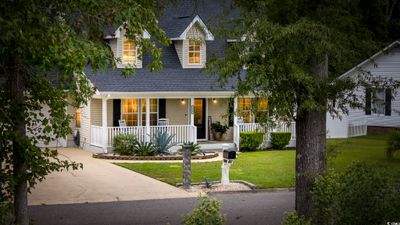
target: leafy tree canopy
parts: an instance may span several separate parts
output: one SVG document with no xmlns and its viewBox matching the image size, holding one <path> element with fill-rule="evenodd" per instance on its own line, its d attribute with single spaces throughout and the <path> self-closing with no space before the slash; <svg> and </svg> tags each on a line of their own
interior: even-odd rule
<svg viewBox="0 0 400 225">
<path fill-rule="evenodd" d="M 28 189 L 32 188 L 36 182 L 52 171 L 70 167 L 76 168 L 81 165 L 57 159 L 57 151 L 35 147 L 38 142 L 47 143 L 59 137 L 64 137 L 71 132 L 69 125 L 71 117 L 66 115 L 66 107 L 70 104 L 76 107 L 82 106 L 94 92 L 84 73 L 88 65 L 94 71 L 116 65 L 117 61 L 103 38 L 105 29 L 112 27 L 116 30 L 121 24 L 126 30 L 126 36 L 137 43 L 141 52 L 150 52 L 154 61 L 148 67 L 152 70 L 161 68 L 161 50 L 152 40 L 143 38 L 143 32 L 147 31 L 153 39 L 162 44 L 169 42 L 163 30 L 158 27 L 157 15 L 165 1 L 141 0 L 124 0 L 120 1 L 98 0 L 72 0 L 68 1 L 56 0 L 5 0 L 0 2 L 0 65 L 0 146 L 0 160 L 2 164 L 0 176 L 1 195 L 0 201 L 15 201 L 22 197 L 26 201 L 16 208 L 17 218 L 16 223 L 27 224 L 27 216 L 23 206 L 27 200 L 23 195 L 24 185 L 29 181 Z M 41 110 L 44 105 L 49 106 L 49 119 Z M 132 74 L 133 68 L 125 69 L 125 75 Z M 25 135 L 25 131 L 33 135 Z"/>
<path fill-rule="evenodd" d="M 225 59 L 213 59 L 208 66 L 210 70 L 219 73 L 222 83 L 229 77 L 236 76 L 240 81 L 238 89 L 239 94 L 253 93 L 257 96 L 269 96 L 271 116 L 276 116 L 287 121 L 294 119 L 304 110 L 329 111 L 334 114 L 341 112 L 347 112 L 347 104 L 357 107 L 362 107 L 362 101 L 356 96 L 354 91 L 357 87 L 369 85 L 394 87 L 398 85 L 390 80 L 372 78 L 366 73 L 360 74 L 359 79 L 335 79 L 341 74 L 383 47 L 400 37 L 400 5 L 398 1 L 387 0 L 383 1 L 321 0 L 312 1 L 308 0 L 268 0 L 264 1 L 254 0 L 249 1 L 237 0 L 233 2 L 240 10 L 241 17 L 224 21 L 218 31 L 220 36 L 235 37 L 239 41 L 229 44 Z M 326 57 L 329 62 L 328 78 L 320 80 L 315 78 L 316 68 Z M 246 74 L 245 78 L 239 74 L 246 68 Z M 326 105 L 326 99 L 330 100 Z"/>
</svg>

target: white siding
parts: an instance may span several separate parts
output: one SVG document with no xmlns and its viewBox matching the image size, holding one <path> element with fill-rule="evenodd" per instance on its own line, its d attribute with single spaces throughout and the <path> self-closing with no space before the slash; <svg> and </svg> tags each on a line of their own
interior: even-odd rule
<svg viewBox="0 0 400 225">
<path fill-rule="evenodd" d="M 189 99 L 185 99 L 185 104 L 182 104 L 180 99 L 166 99 L 166 118 L 170 120 L 169 121 L 170 125 L 185 125 L 189 124 L 188 121 L 188 104 L 190 104 Z"/>
<path fill-rule="evenodd" d="M 82 106 L 81 111 L 81 119 L 80 138 L 80 146 L 84 148 L 85 150 L 90 144 L 90 128 L 91 124 L 90 120 L 91 116 L 91 101 L 89 101 L 87 105 Z"/>
<path fill-rule="evenodd" d="M 102 100 L 100 99 L 92 99 L 91 102 L 91 112 L 90 110 L 91 125 L 102 126 Z"/>
<path fill-rule="evenodd" d="M 108 101 L 107 99 L 107 126 L 113 126 L 113 99 L 109 99 Z"/>
<path fill-rule="evenodd" d="M 372 115 L 365 115 L 365 111 L 362 109 L 350 109 L 349 116 L 349 124 L 357 124 L 366 121 L 367 125 L 370 126 L 395 127 L 400 127 L 400 96 L 398 93 L 392 100 L 392 105 L 391 116 L 377 115 L 372 112 Z M 361 68 L 366 71 L 370 71 L 374 76 L 378 76 L 396 79 L 396 80 L 400 80 L 400 47 L 396 47 L 398 48 L 393 49 L 386 54 L 382 54 L 375 59 L 373 63 L 368 63 Z M 365 90 L 359 90 L 358 93 L 364 100 L 365 97 Z M 400 90 L 396 90 L 399 92 Z"/>
</svg>

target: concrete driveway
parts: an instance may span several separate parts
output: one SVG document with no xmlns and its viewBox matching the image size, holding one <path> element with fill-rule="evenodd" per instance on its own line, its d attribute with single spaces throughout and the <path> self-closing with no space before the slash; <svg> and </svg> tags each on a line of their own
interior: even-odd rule
<svg viewBox="0 0 400 225">
<path fill-rule="evenodd" d="M 197 195 L 196 193 L 190 193 L 167 184 L 143 175 L 112 164 L 106 161 L 92 158 L 91 153 L 75 148 L 64 148 L 58 150 L 60 159 L 69 159 L 73 161 L 83 163 L 83 170 L 55 172 L 47 176 L 46 180 L 38 184 L 29 196 L 29 205 L 52 204 L 82 203 L 91 202 L 102 202 L 157 199 L 182 198 L 193 197 Z"/>
</svg>

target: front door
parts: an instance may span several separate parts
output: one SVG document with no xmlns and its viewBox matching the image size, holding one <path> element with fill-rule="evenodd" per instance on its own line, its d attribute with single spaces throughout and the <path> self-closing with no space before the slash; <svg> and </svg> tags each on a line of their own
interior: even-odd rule
<svg viewBox="0 0 400 225">
<path fill-rule="evenodd" d="M 206 103 L 205 99 L 195 99 L 194 102 L 194 124 L 197 128 L 197 139 L 206 139 Z"/>
</svg>

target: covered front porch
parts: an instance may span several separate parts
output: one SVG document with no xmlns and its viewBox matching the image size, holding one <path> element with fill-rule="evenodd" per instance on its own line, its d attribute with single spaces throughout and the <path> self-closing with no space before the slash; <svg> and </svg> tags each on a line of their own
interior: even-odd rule
<svg viewBox="0 0 400 225">
<path fill-rule="evenodd" d="M 173 143 L 180 144 L 187 142 L 192 142 L 202 144 L 206 148 L 220 148 L 222 143 L 226 143 L 239 146 L 240 142 L 240 132 L 251 131 L 262 131 L 266 130 L 248 113 L 248 101 L 243 98 L 232 98 L 233 93 L 209 93 L 200 93 L 190 95 L 187 93 L 172 93 L 159 94 L 149 93 L 141 95 L 136 94 L 114 93 L 97 95 L 92 99 L 87 107 L 88 111 L 89 125 L 88 135 L 82 134 L 84 136 L 88 136 L 89 145 L 100 149 L 104 152 L 110 152 L 112 149 L 114 137 L 119 134 L 134 134 L 139 141 L 150 141 L 159 132 L 166 132 L 173 137 Z M 220 122 L 229 126 L 227 131 L 220 142 L 209 142 L 214 140 L 211 128 L 211 123 Z M 294 126 L 280 126 L 282 127 L 267 130 L 269 131 L 292 131 Z M 269 139 L 268 131 L 265 136 L 265 140 Z M 292 132 L 293 140 L 296 132 Z"/>
</svg>

